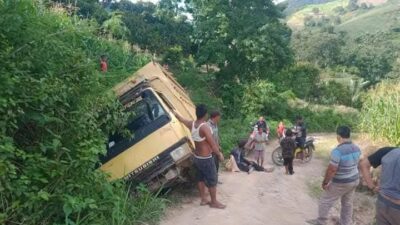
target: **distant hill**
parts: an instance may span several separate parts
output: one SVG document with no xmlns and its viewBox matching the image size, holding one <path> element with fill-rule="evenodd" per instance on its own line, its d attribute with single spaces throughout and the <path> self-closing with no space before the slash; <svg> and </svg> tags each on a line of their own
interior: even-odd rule
<svg viewBox="0 0 400 225">
<path fill-rule="evenodd" d="M 393 36 L 397 38 L 400 34 L 400 4 L 397 0 L 393 0 L 381 5 L 377 6 L 370 10 L 364 13 L 358 14 L 352 17 L 345 21 L 337 27 L 337 30 L 345 31 L 351 36 L 355 37 L 364 34 L 369 33 L 388 32 L 392 32 Z"/>
<path fill-rule="evenodd" d="M 287 3 L 288 6 L 287 7 L 285 11 L 286 14 L 291 14 L 299 10 L 308 5 L 322 4 L 325 3 L 332 1 L 335 1 L 333 0 L 288 0 Z"/>
<path fill-rule="evenodd" d="M 338 7 L 346 7 L 348 3 L 348 0 L 336 0 L 332 1 L 327 1 L 326 3 L 314 4 L 309 4 L 304 6 L 300 9 L 293 13 L 287 15 L 287 22 L 290 27 L 294 30 L 298 30 L 303 28 L 304 24 L 304 20 L 307 16 L 314 15 L 313 11 L 314 7 L 319 9 L 319 16 L 330 16 L 335 14 L 334 9 Z"/>
<path fill-rule="evenodd" d="M 320 4 L 312 4 L 304 6 L 302 9 L 290 15 L 288 15 L 287 20 L 288 25 L 294 30 L 301 30 L 304 26 L 304 21 L 308 18 L 320 18 L 324 17 L 329 18 L 339 18 L 340 24 L 335 24 L 335 29 L 339 31 L 346 31 L 350 36 L 355 37 L 367 33 L 387 32 L 393 30 L 397 33 L 400 28 L 400 0 L 359 0 L 358 3 L 360 5 L 364 3 L 368 5 L 370 9 L 362 9 L 361 6 L 358 10 L 352 11 L 346 9 L 349 1 L 347 0 L 335 0 Z M 341 7 L 344 11 L 340 12 L 336 10 Z M 315 8 L 318 8 L 318 13 L 313 12 Z"/>
</svg>

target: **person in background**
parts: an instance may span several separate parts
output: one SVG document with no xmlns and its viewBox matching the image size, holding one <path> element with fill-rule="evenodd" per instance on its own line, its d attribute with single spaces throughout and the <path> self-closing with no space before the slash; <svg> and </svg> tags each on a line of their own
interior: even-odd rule
<svg viewBox="0 0 400 225">
<path fill-rule="evenodd" d="M 277 131 L 277 136 L 279 140 L 280 140 L 285 137 L 285 127 L 283 121 L 282 121 L 278 124 Z"/>
<path fill-rule="evenodd" d="M 292 175 L 294 174 L 293 168 L 294 152 L 296 148 L 296 144 L 295 141 L 292 136 L 293 136 L 293 134 L 292 130 L 288 129 L 289 130 L 286 130 L 285 138 L 283 138 L 280 144 L 282 148 L 282 156 L 284 160 L 284 165 L 286 170 L 286 174 L 289 175 L 289 174 Z"/>
<path fill-rule="evenodd" d="M 320 199 L 319 206 L 319 219 L 307 221 L 309 224 L 318 225 L 323 225 L 327 224 L 328 217 L 330 209 L 334 206 L 335 202 L 340 199 L 341 201 L 340 225 L 349 225 L 353 224 L 352 220 L 353 210 L 353 202 L 355 190 L 359 183 L 359 172 L 358 167 L 361 151 L 357 145 L 353 144 L 350 138 L 350 128 L 346 126 L 341 126 L 337 128 L 337 140 L 339 144 L 331 153 L 330 162 L 325 175 L 322 185 L 324 191 Z"/>
<path fill-rule="evenodd" d="M 220 121 L 221 117 L 221 113 L 218 111 L 214 111 L 210 113 L 210 118 L 208 121 L 208 125 L 210 126 L 214 140 L 218 147 L 220 148 L 220 141 L 218 125 Z M 218 174 L 219 168 L 219 161 L 218 156 L 214 153 L 213 152 L 213 157 L 215 161 L 217 172 Z"/>
<path fill-rule="evenodd" d="M 100 68 L 101 72 L 106 73 L 108 69 L 108 64 L 106 55 L 101 55 L 100 60 Z"/>
<path fill-rule="evenodd" d="M 294 131 L 296 135 L 296 139 L 295 139 L 298 146 L 299 147 L 303 149 L 306 142 L 307 133 L 307 129 L 302 116 L 297 116 L 296 120 L 296 124 L 294 128 Z"/>
<path fill-rule="evenodd" d="M 163 64 L 163 66 L 162 67 L 166 70 L 168 71 L 169 69 L 169 65 L 167 64 Z"/>
<path fill-rule="evenodd" d="M 196 106 L 196 115 L 197 119 L 194 121 L 187 120 L 180 116 L 178 113 L 174 111 L 175 117 L 187 127 L 191 132 L 192 138 L 195 144 L 195 148 L 193 160 L 194 167 L 196 168 L 196 178 L 198 182 L 198 188 L 200 193 L 201 201 L 200 205 L 208 205 L 213 208 L 223 209 L 227 207 L 217 200 L 217 188 L 218 178 L 215 163 L 211 153 L 218 155 L 219 160 L 223 162 L 224 157 L 218 146 L 214 140 L 211 129 L 207 123 L 207 107 L 202 104 Z M 211 201 L 207 201 L 206 188 L 208 188 L 211 197 Z"/>
<path fill-rule="evenodd" d="M 379 193 L 376 206 L 376 219 L 377 225 L 400 225 L 400 147 L 385 147 L 378 150 L 367 158 L 363 158 L 360 162 L 360 169 L 364 180 L 369 188 Z M 371 167 L 376 168 L 380 166 L 382 167 L 380 179 L 380 187 L 373 182 L 370 172 Z"/>
<path fill-rule="evenodd" d="M 254 144 L 254 148 L 255 160 L 257 161 L 257 165 L 261 166 L 262 167 L 264 162 L 264 158 L 265 146 L 268 141 L 268 137 L 266 133 L 264 132 L 262 127 L 258 127 L 258 131 L 257 134 L 256 132 L 252 141 Z"/>
<path fill-rule="evenodd" d="M 301 148 L 301 150 L 304 150 L 305 145 L 306 141 L 307 134 L 307 130 L 303 120 L 303 117 L 301 116 L 297 116 L 296 119 L 296 124 L 293 131 L 296 135 L 296 136 L 295 140 L 298 148 Z M 300 158 L 304 161 L 304 156 L 305 158 L 304 151 L 301 151 L 299 154 L 300 154 Z"/>
<path fill-rule="evenodd" d="M 256 124 L 258 128 L 262 128 L 263 132 L 266 133 L 267 137 L 268 135 L 269 137 L 270 129 L 264 117 L 261 116 L 257 122 Z"/>
</svg>

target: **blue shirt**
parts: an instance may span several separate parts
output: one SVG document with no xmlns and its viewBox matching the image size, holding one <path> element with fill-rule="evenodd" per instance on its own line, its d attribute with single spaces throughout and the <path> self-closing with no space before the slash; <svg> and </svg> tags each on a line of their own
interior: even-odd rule
<svg viewBox="0 0 400 225">
<path fill-rule="evenodd" d="M 353 182 L 359 179 L 359 175 L 358 164 L 360 159 L 361 153 L 360 148 L 351 142 L 346 142 L 337 146 L 331 153 L 330 164 L 338 167 L 337 172 L 332 181 L 336 183 L 348 183 Z"/>
<path fill-rule="evenodd" d="M 380 183 L 380 193 L 393 199 L 400 200 L 400 148 L 388 147 L 377 150 L 377 152 L 368 157 L 368 159 L 373 167 L 376 168 L 382 164 L 382 169 Z"/>
</svg>

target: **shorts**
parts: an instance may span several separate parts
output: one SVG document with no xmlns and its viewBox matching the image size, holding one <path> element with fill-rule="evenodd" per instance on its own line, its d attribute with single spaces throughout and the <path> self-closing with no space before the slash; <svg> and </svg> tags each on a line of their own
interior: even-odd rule
<svg viewBox="0 0 400 225">
<path fill-rule="evenodd" d="M 199 182 L 204 182 L 207 187 L 214 187 L 216 186 L 218 182 L 218 178 L 217 173 L 215 162 L 213 157 L 209 157 L 205 158 L 193 156 L 193 163 L 196 170 L 196 180 Z"/>
<path fill-rule="evenodd" d="M 254 152 L 254 156 L 256 160 L 260 158 L 263 158 L 264 156 L 264 150 L 255 150 Z"/>
</svg>

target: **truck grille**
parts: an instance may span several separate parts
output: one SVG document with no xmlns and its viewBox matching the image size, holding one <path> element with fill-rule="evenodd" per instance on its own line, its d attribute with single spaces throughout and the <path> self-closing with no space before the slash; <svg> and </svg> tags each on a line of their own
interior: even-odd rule
<svg viewBox="0 0 400 225">
<path fill-rule="evenodd" d="M 180 146 L 186 143 L 188 139 L 184 138 L 175 144 L 159 155 L 158 154 L 158 159 L 149 167 L 143 170 L 137 174 L 129 178 L 129 181 L 133 182 L 134 184 L 141 183 L 146 183 L 153 179 L 155 177 L 162 173 L 176 163 L 174 161 L 170 154 L 171 152 Z"/>
</svg>

